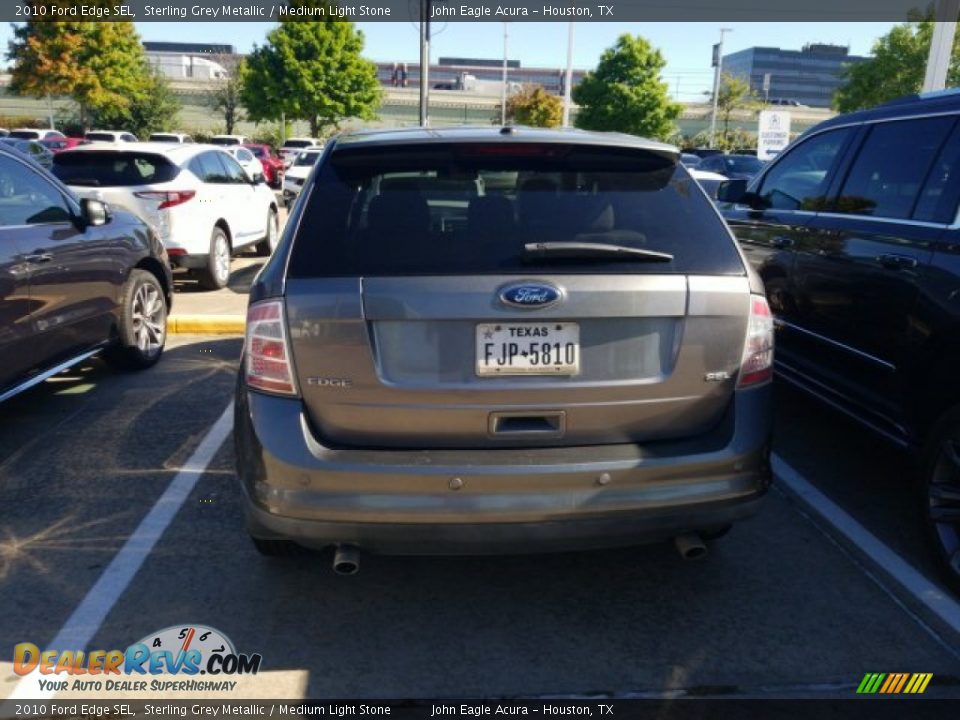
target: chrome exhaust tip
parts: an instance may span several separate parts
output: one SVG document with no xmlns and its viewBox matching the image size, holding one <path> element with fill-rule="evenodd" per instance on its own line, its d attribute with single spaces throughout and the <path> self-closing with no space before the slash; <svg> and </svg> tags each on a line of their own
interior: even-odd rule
<svg viewBox="0 0 960 720">
<path fill-rule="evenodd" d="M 337 545 L 335 549 L 333 561 L 333 571 L 339 575 L 354 575 L 358 573 L 360 564 L 359 549 L 352 545 Z"/>
<path fill-rule="evenodd" d="M 707 553 L 707 547 L 698 533 L 689 533 L 683 535 L 675 536 L 674 543 L 676 548 L 681 557 L 685 560 L 695 560 L 703 558 Z"/>
</svg>

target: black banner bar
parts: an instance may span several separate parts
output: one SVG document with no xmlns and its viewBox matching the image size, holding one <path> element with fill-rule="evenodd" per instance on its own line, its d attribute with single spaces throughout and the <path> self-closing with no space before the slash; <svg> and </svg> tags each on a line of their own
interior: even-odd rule
<svg viewBox="0 0 960 720">
<path fill-rule="evenodd" d="M 340 720 L 383 718 L 390 720 L 510 720 L 523 717 L 538 720 L 576 720 L 580 718 L 596 720 L 764 720 L 771 718 L 790 720 L 922 720 L 957 719 L 958 700 L 872 697 L 868 698 L 801 700 L 779 699 L 733 699 L 535 700 L 436 700 L 432 701 L 362 700 L 161 700 L 7 700 L 0 702 L 0 718 L 99 718 L 115 720 L 138 720 L 150 718 L 207 718 L 214 720 L 225 718 L 318 718 Z"/>
<path fill-rule="evenodd" d="M 904 21 L 935 11 L 942 4 L 923 0 L 802 0 L 651 0 L 471 0 L 330 0 L 130 0 L 122 2 L 106 2 L 102 0 L 35 0 L 31 2 L 0 3 L 0 21 L 20 22 L 34 19 L 157 22 L 245 22 L 312 21 L 340 18 L 362 22 L 406 22 L 419 20 L 421 3 L 426 1 L 434 20 L 449 22 L 568 22 L 707 21 L 717 22 L 752 21 L 776 22 L 819 21 L 827 22 Z"/>
</svg>

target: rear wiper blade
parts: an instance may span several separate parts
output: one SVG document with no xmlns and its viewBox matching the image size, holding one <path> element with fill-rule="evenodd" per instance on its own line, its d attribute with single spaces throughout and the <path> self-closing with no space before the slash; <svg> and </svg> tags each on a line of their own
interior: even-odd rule
<svg viewBox="0 0 960 720">
<path fill-rule="evenodd" d="M 613 244 L 585 242 L 542 242 L 524 244 L 523 258 L 536 259 L 559 258 L 663 262 L 670 262 L 675 259 L 672 254 Z"/>
</svg>

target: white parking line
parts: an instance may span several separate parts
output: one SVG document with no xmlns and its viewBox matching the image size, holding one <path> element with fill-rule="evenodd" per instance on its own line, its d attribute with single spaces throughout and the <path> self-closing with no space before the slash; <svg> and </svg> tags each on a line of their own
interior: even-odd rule
<svg viewBox="0 0 960 720">
<path fill-rule="evenodd" d="M 904 590 L 925 606 L 950 628 L 960 635 L 960 604 L 946 592 L 919 572 L 816 488 L 778 455 L 774 454 L 772 458 L 772 468 L 778 484 L 813 513 L 828 523 L 879 567 Z"/>
<path fill-rule="evenodd" d="M 231 402 L 138 526 L 47 647 L 60 650 L 72 650 L 85 649 L 113 607 L 127 588 L 146 559 L 192 491 L 232 429 L 233 402 Z M 36 671 L 19 681 L 8 700 L 31 699 L 47 699 L 56 692 L 39 690 Z"/>
</svg>

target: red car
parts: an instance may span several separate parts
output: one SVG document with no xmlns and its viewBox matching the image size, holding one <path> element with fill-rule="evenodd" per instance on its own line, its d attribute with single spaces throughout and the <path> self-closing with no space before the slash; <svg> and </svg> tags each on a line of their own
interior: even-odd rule
<svg viewBox="0 0 960 720">
<path fill-rule="evenodd" d="M 62 151 L 71 149 L 80 145 L 88 144 L 88 141 L 83 138 L 71 137 L 55 138 L 39 140 L 39 142 L 52 152 L 57 153 Z"/>
<path fill-rule="evenodd" d="M 281 187 L 284 167 L 282 159 L 278 156 L 269 145 L 263 144 L 247 143 L 242 146 L 249 149 L 260 162 L 263 168 L 264 178 L 268 185 L 275 188 Z"/>
</svg>

